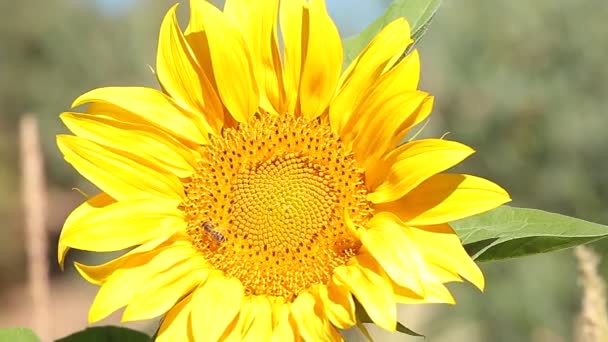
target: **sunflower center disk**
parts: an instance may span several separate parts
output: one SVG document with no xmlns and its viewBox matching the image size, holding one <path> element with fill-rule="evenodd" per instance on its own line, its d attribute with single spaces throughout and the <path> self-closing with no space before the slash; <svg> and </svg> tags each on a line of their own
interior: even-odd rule
<svg viewBox="0 0 608 342">
<path fill-rule="evenodd" d="M 188 220 L 188 232 L 194 244 L 207 258 L 214 267 L 241 280 L 248 294 L 279 296 L 290 299 L 312 285 L 327 283 L 334 268 L 344 264 L 360 248 L 360 243 L 347 228 L 344 222 L 344 211 L 348 212 L 354 223 L 362 224 L 371 217 L 371 210 L 367 201 L 362 171 L 356 167 L 351 153 L 346 152 L 342 144 L 331 131 L 329 126 L 317 120 L 309 121 L 288 116 L 257 115 L 245 124 L 226 129 L 223 135 L 202 148 L 203 159 L 200 163 L 198 171 L 185 186 L 187 199 L 182 206 Z"/>
</svg>

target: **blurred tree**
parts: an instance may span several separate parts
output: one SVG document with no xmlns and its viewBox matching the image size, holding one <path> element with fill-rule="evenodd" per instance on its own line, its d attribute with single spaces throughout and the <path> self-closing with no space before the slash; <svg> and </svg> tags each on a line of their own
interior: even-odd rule
<svg viewBox="0 0 608 342">
<path fill-rule="evenodd" d="M 438 96 L 436 128 L 454 132 L 478 149 L 481 155 L 495 158 L 472 158 L 476 171 L 493 176 L 512 193 L 516 205 L 539 207 L 608 224 L 608 211 L 604 209 L 600 199 L 608 197 L 608 161 L 605 157 L 608 142 L 604 130 L 608 125 L 605 109 L 608 105 L 608 69 L 604 67 L 608 37 L 602 20 L 608 13 L 608 4 L 589 0 L 580 2 L 541 0 L 525 5 L 515 2 L 487 2 L 475 0 L 465 0 L 457 2 L 446 1 L 429 35 L 422 43 L 424 86 Z"/>
<path fill-rule="evenodd" d="M 438 137 L 449 130 L 448 138 L 463 141 L 479 152 L 457 170 L 489 177 L 509 190 L 514 200 L 512 205 L 534 207 L 608 224 L 608 211 L 605 204 L 608 197 L 608 135 L 604 132 L 608 124 L 606 113 L 608 106 L 608 70 L 604 66 L 608 39 L 604 23 L 608 10 L 608 3 L 589 0 L 574 2 L 569 1 L 541 0 L 530 2 L 445 1 L 420 47 L 422 58 L 422 88 L 436 95 L 435 112 L 424 135 Z M 457 287 L 456 298 L 461 300 L 455 308 L 446 310 L 441 330 L 445 331 L 460 313 L 479 321 L 480 341 L 557 341 L 555 336 L 561 336 L 563 341 L 572 340 L 572 329 L 580 300 L 576 284 L 576 270 L 570 250 L 560 253 L 484 265 L 488 286 L 485 294 L 480 296 L 472 290 Z M 599 242 L 597 251 L 608 251 L 608 242 Z M 540 332 L 551 332 L 553 338 L 543 338 Z"/>
<path fill-rule="evenodd" d="M 77 182 L 76 173 L 64 163 L 58 154 L 54 140 L 54 135 L 64 131 L 57 115 L 69 109 L 71 101 L 85 91 L 97 87 L 111 85 L 155 84 L 155 79 L 146 64 L 154 65 L 157 31 L 164 12 L 170 5 L 172 1 L 157 1 L 144 4 L 140 0 L 138 11 L 130 11 L 123 15 L 102 15 L 92 2 L 68 0 L 21 0 L 17 1 L 0 1 L 0 136 L 5 143 L 0 144 L 0 188 L 5 195 L 0 198 L 0 214 L 6 227 L 0 231 L 0 241 L 21 241 L 20 197 L 18 193 L 18 180 L 16 135 L 18 119 L 23 112 L 34 112 L 40 120 L 49 173 L 50 184 L 66 184 L 69 190 Z M 4 243 L 0 257 L 0 277 L 0 288 L 5 282 L 19 280 L 23 269 L 20 243 Z"/>
</svg>

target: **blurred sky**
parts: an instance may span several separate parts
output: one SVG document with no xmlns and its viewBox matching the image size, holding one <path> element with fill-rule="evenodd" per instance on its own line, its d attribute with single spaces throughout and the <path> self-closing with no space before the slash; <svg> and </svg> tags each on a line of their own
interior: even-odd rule
<svg viewBox="0 0 608 342">
<path fill-rule="evenodd" d="M 356 3 L 351 0 L 327 0 L 326 3 L 331 16 L 335 21 L 343 37 L 349 36 L 360 31 L 370 23 L 374 19 L 382 14 L 384 9 L 384 2 L 375 0 L 358 0 Z M 118 14 L 125 13 L 135 4 L 137 0 L 95 0 L 99 8 L 107 13 Z M 352 19 L 357 17 L 357 21 Z"/>
<path fill-rule="evenodd" d="M 114 13 L 119 14 L 127 11 L 135 4 L 136 0 L 95 0 L 95 1 L 99 8 L 108 13 Z"/>
</svg>

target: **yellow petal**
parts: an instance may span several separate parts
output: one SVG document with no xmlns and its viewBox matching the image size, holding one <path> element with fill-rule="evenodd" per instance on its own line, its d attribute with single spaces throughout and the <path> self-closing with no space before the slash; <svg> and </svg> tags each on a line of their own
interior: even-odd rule
<svg viewBox="0 0 608 342">
<path fill-rule="evenodd" d="M 122 321 L 130 321 L 150 319 L 161 315 L 168 311 L 182 297 L 204 281 L 211 270 L 210 266 L 202 256 L 196 255 L 189 259 L 177 264 L 166 271 L 158 274 L 148 281 L 130 301 L 123 314 Z"/>
<path fill-rule="evenodd" d="M 378 210 L 394 212 L 407 226 L 432 225 L 446 223 L 477 214 L 490 210 L 510 201 L 508 193 L 503 189 L 494 183 L 479 177 L 457 174 L 439 174 L 431 177 L 397 201 L 375 205 Z"/>
<path fill-rule="evenodd" d="M 193 341 L 195 340 L 192 332 L 192 328 L 190 322 L 190 313 L 192 310 L 192 301 L 193 295 L 190 294 L 179 302 L 176 306 L 169 310 L 167 314 L 162 321 L 155 340 L 157 342 Z"/>
<path fill-rule="evenodd" d="M 88 140 L 73 136 L 57 135 L 57 144 L 65 159 L 82 175 L 106 193 L 117 200 L 126 200 L 139 198 L 154 197 L 162 199 L 170 199 L 181 200 L 184 195 L 182 184 L 176 176 L 163 173 L 145 160 L 123 155 L 120 151 L 101 146 Z"/>
<path fill-rule="evenodd" d="M 88 215 L 92 212 L 99 208 L 102 208 L 116 202 L 115 200 L 105 193 L 102 193 L 90 198 L 75 209 L 70 214 L 65 220 L 64 227 L 72 226 L 74 222 L 78 221 L 81 218 Z M 66 230 L 65 228 L 61 230 L 58 245 L 58 263 L 63 271 L 65 257 L 69 249 L 69 247 L 62 241 Z"/>
<path fill-rule="evenodd" d="M 425 295 L 422 297 L 412 291 L 406 287 L 402 287 L 395 283 L 392 282 L 395 300 L 399 303 L 406 304 L 444 303 L 454 304 L 455 300 L 447 288 L 440 282 L 435 279 L 427 279 L 425 286 Z"/>
<path fill-rule="evenodd" d="M 185 230 L 186 223 L 182 213 L 177 207 L 180 202 L 156 199 L 141 199 L 137 200 L 117 202 L 103 207 L 90 210 L 84 215 L 75 220 L 68 220 L 63 228 L 61 243 L 71 248 L 93 251 L 115 251 L 141 244 L 159 237 L 172 235 L 176 232 Z"/>
<path fill-rule="evenodd" d="M 250 341 L 254 342 L 259 341 L 270 341 L 272 334 L 272 307 L 268 297 L 264 296 L 247 296 L 243 302 L 243 306 L 240 313 L 240 320 L 242 341 Z"/>
<path fill-rule="evenodd" d="M 440 225 L 427 226 L 410 229 L 415 242 L 422 254 L 426 262 L 432 264 L 460 275 L 469 281 L 481 290 L 484 288 L 484 278 L 482 272 L 463 247 L 459 238 L 453 230 L 447 223 Z"/>
<path fill-rule="evenodd" d="M 232 277 L 228 278 L 218 271 L 210 273 L 204 284 L 195 291 L 194 298 L 194 306 L 192 311 L 191 320 L 195 336 L 199 337 L 203 340 L 208 341 L 216 341 L 222 336 L 229 325 L 238 314 L 240 309 L 243 297 L 243 287 L 241 283 L 238 279 Z"/>
<path fill-rule="evenodd" d="M 423 92 L 413 91 L 415 92 L 402 92 L 390 97 L 381 96 L 373 97 L 371 96 L 363 101 L 358 111 L 361 115 L 353 129 L 355 135 L 353 141 L 353 151 L 357 159 L 362 161 L 361 166 L 366 169 L 375 163 L 380 156 L 384 154 L 389 143 L 397 132 L 404 126 L 408 126 L 418 117 L 414 115 L 429 95 Z"/>
<path fill-rule="evenodd" d="M 393 146 L 394 134 L 398 133 L 401 140 L 404 129 L 406 131 L 429 115 L 432 106 L 428 108 L 428 103 L 423 107 L 424 111 L 420 111 L 419 107 L 411 103 L 405 108 L 396 107 L 389 110 L 382 106 L 386 103 L 397 103 L 408 98 L 408 94 L 420 93 L 412 86 L 417 82 L 419 70 L 414 68 L 419 65 L 415 63 L 417 55 L 405 59 L 379 77 L 372 78 L 368 87 L 363 93 L 363 100 L 357 103 L 352 112 L 357 113 L 346 124 L 342 132 L 342 136 L 347 142 L 353 140 L 361 130 L 366 129 L 370 121 L 377 119 L 376 114 L 377 110 L 384 110 L 383 116 L 396 116 L 402 120 L 394 122 L 389 132 L 381 132 L 386 140 L 381 140 L 382 144 L 374 149 L 382 154 L 387 150 L 386 145 Z M 430 97 L 423 102 L 432 102 Z M 415 97 L 410 100 L 415 101 L 419 98 Z M 407 73 L 415 73 L 411 76 Z M 399 126 L 396 122 L 400 122 Z"/>
<path fill-rule="evenodd" d="M 275 325 L 273 328 L 272 342 L 296 341 L 300 341 L 301 339 L 298 333 L 297 326 L 291 314 L 291 303 L 286 303 L 281 306 L 276 314 L 278 315 L 276 327 Z"/>
<path fill-rule="evenodd" d="M 196 155 L 192 150 L 168 134 L 151 126 L 129 123 L 98 115 L 74 113 L 63 113 L 60 117 L 64 123 L 74 134 L 99 144 L 118 150 L 123 154 L 138 156 L 154 164 L 158 168 L 182 178 L 190 176 L 196 168 Z"/>
<path fill-rule="evenodd" d="M 374 96 L 382 96 L 381 93 L 390 94 L 395 94 L 406 91 L 416 91 L 420 73 L 419 57 L 416 49 L 401 60 L 392 68 L 385 68 L 385 71 L 376 83 L 377 88 L 373 90 L 379 94 L 374 94 Z"/>
<path fill-rule="evenodd" d="M 190 19 L 184 33 L 185 38 L 195 58 L 200 66 L 200 70 L 210 82 L 213 92 L 217 98 L 218 104 L 220 107 L 224 108 L 220 98 L 212 66 L 208 39 L 204 29 L 201 13 L 204 9 L 200 4 L 205 0 L 190 0 Z M 233 120 L 229 114 L 224 111 L 224 119 L 226 123 L 230 123 Z"/>
<path fill-rule="evenodd" d="M 226 328 L 224 331 L 223 335 L 220 337 L 218 341 L 225 342 L 239 342 L 243 341 L 243 338 L 240 331 L 239 326 L 239 316 L 241 315 L 237 315 L 230 323 Z M 202 341 L 206 341 L 203 337 Z"/>
<path fill-rule="evenodd" d="M 382 267 L 393 281 L 400 285 L 408 288 L 421 296 L 424 296 L 425 288 L 424 283 L 427 276 L 427 271 L 424 264 L 424 261 L 415 244 L 402 230 L 402 226 L 398 218 L 388 212 L 380 212 L 373 217 L 368 224 L 368 229 L 361 229 L 361 242 L 374 258 Z"/>
<path fill-rule="evenodd" d="M 282 297 L 268 296 L 267 297 L 267 298 L 270 302 L 272 313 L 272 327 L 275 327 L 278 323 L 280 318 L 281 308 L 285 305 L 286 301 L 286 299 Z"/>
<path fill-rule="evenodd" d="M 410 304 L 421 303 L 454 303 L 454 299 L 447 288 L 442 283 L 442 278 L 451 281 L 459 281 L 459 277 L 435 266 L 441 261 L 434 259 L 435 263 L 429 263 L 420 249 L 432 243 L 432 241 L 423 241 L 415 238 L 413 231 L 417 229 L 404 226 L 395 215 L 387 212 L 380 212 L 374 216 L 369 223 L 370 229 L 361 233 L 362 237 L 374 234 L 379 241 L 382 236 L 386 241 L 370 249 L 370 243 L 362 238 L 362 242 L 392 279 L 390 282 L 394 291 L 397 302 Z M 416 291 L 415 288 L 403 281 L 409 277 L 417 277 L 418 285 L 422 291 Z M 443 265 L 449 265 L 449 261 L 443 260 Z M 439 270 L 438 274 L 432 272 Z M 449 257 L 444 252 L 443 256 Z M 409 267 L 407 259 L 409 257 Z M 386 251 L 383 251 L 382 245 Z"/>
<path fill-rule="evenodd" d="M 339 282 L 345 285 L 349 290 L 357 299 L 374 323 L 384 329 L 391 331 L 396 331 L 396 307 L 392 289 L 390 285 L 390 280 L 377 273 L 379 267 L 370 255 L 359 255 L 353 259 L 352 265 L 340 266 L 335 269 L 333 277 Z"/>
<path fill-rule="evenodd" d="M 241 33 L 225 15 L 214 6 L 202 0 L 191 0 L 192 14 L 191 23 L 201 23 L 204 29 L 204 34 L 208 44 L 214 77 L 220 97 L 228 110 L 237 121 L 244 122 L 257 111 L 259 103 L 259 94 L 253 73 L 249 51 Z"/>
<path fill-rule="evenodd" d="M 88 281 L 94 284 L 100 285 L 106 281 L 113 273 L 119 269 L 126 269 L 140 266 L 154 257 L 157 253 L 156 249 L 167 247 L 177 241 L 176 238 L 179 234 L 161 236 L 155 239 L 149 241 L 135 248 L 119 257 L 102 264 L 93 266 L 83 264 L 76 262 L 74 264 L 80 275 Z"/>
<path fill-rule="evenodd" d="M 389 89 L 394 87 L 403 90 L 408 90 L 412 91 L 417 89 L 420 76 L 420 60 L 418 50 L 412 50 L 407 56 L 402 59 L 394 66 L 389 67 L 391 63 L 387 63 L 383 72 L 383 74 L 391 72 L 390 79 L 396 81 L 392 83 L 387 81 Z"/>
<path fill-rule="evenodd" d="M 163 132 L 163 133 L 172 137 L 191 149 L 192 154 L 201 144 L 185 138 L 184 139 L 183 134 L 174 132 L 171 130 L 173 125 L 164 126 L 160 123 L 154 123 L 148 120 L 143 116 L 128 111 L 110 103 L 94 102 L 88 105 L 82 112 L 86 114 L 90 114 L 108 119 L 144 127 L 148 130 L 154 130 Z"/>
<path fill-rule="evenodd" d="M 349 66 L 342 77 L 340 89 L 330 106 L 330 110 L 329 114 L 332 127 L 336 133 L 341 134 L 346 123 L 352 119 L 352 115 L 357 106 L 360 102 L 369 92 L 373 81 L 377 79 L 392 58 L 396 55 L 400 55 L 411 42 L 409 35 L 409 25 L 403 18 L 399 18 L 386 25 L 383 29 L 369 44 L 353 62 Z"/>
<path fill-rule="evenodd" d="M 389 152 L 395 149 L 402 142 L 404 138 L 410 131 L 414 127 L 427 118 L 431 113 L 434 102 L 434 96 L 427 96 L 422 102 L 419 107 L 414 110 L 414 112 L 410 113 L 408 119 L 403 122 L 394 132 L 391 138 L 381 146 L 378 149 L 377 154 L 381 155 Z"/>
<path fill-rule="evenodd" d="M 373 190 L 368 196 L 369 200 L 374 203 L 392 202 L 402 197 L 431 176 L 448 169 L 459 163 L 474 152 L 470 147 L 456 142 L 439 139 L 425 139 L 406 143 L 386 157 L 384 163 L 378 163 L 366 171 L 366 185 Z M 380 174 L 384 176 L 381 184 L 376 187 L 373 186 Z"/>
<path fill-rule="evenodd" d="M 355 304 L 351 294 L 346 286 L 331 281 L 325 286 L 319 286 L 319 297 L 323 302 L 326 314 L 331 323 L 336 327 L 340 329 L 348 329 L 356 324 L 355 308 Z"/>
<path fill-rule="evenodd" d="M 200 115 L 191 115 L 192 118 L 199 118 L 198 123 L 202 125 L 205 132 L 220 134 L 223 123 L 223 108 L 215 90 L 196 59 L 180 29 L 176 15 L 177 3 L 167 13 L 161 26 L 159 40 L 156 72 L 163 87 L 179 105 L 193 113 L 202 113 L 202 121 Z"/>
<path fill-rule="evenodd" d="M 302 293 L 298 294 L 291 307 L 291 312 L 298 326 L 298 330 L 301 336 L 307 341 L 332 341 L 332 337 L 329 324 L 323 310 L 320 300 L 307 291 Z"/>
<path fill-rule="evenodd" d="M 368 65 L 382 65 L 384 69 L 389 69 L 393 67 L 395 61 L 399 59 L 405 50 L 413 41 L 410 36 L 410 27 L 408 22 L 403 18 L 397 18 L 385 26 L 370 42 L 350 64 L 345 71 L 342 77 L 340 84 L 344 84 L 356 73 L 358 68 L 364 68 Z"/>
<path fill-rule="evenodd" d="M 443 284 L 451 282 L 462 282 L 463 280 L 458 274 L 457 272 L 447 268 L 443 266 L 438 266 L 434 264 L 427 263 L 426 267 L 428 271 L 428 273 L 433 275 L 437 280 L 439 282 Z"/>
<path fill-rule="evenodd" d="M 256 317 L 257 308 L 256 305 L 258 303 L 257 298 L 259 296 L 244 296 L 242 302 L 240 311 L 238 315 L 238 323 L 235 327 L 234 332 L 231 332 L 231 335 L 238 335 L 239 339 L 243 339 L 245 334 L 251 327 Z M 262 305 L 261 310 L 264 312 L 270 303 L 266 301 L 261 304 Z"/>
<path fill-rule="evenodd" d="M 152 127 L 158 130 L 160 130 L 170 135 L 182 140 L 187 141 L 174 135 L 171 131 L 166 129 L 166 127 L 152 122 L 142 114 L 138 114 L 128 111 L 123 108 L 108 102 L 91 102 L 86 105 L 82 111 L 85 114 L 92 114 L 114 120 L 143 126 Z"/>
<path fill-rule="evenodd" d="M 224 12 L 240 30 L 244 37 L 251 55 L 253 69 L 260 93 L 260 106 L 270 113 L 276 114 L 285 112 L 282 106 L 283 99 L 282 68 L 277 33 L 277 20 L 278 0 L 259 1 L 255 0 L 227 0 L 224 6 Z"/>
<path fill-rule="evenodd" d="M 207 133 L 204 126 L 198 125 L 193 121 L 193 116 L 187 113 L 176 104 L 172 99 L 160 92 L 154 89 L 141 87 L 106 87 L 92 90 L 82 95 L 76 99 L 72 105 L 74 107 L 88 103 L 95 102 L 111 104 L 126 111 L 131 113 L 156 126 L 171 132 L 175 136 L 188 140 L 198 144 L 205 144 L 208 140 Z"/>
<path fill-rule="evenodd" d="M 180 262 L 195 255 L 197 253 L 188 242 L 182 242 L 162 249 L 156 250 L 159 252 L 149 261 L 140 266 L 129 269 L 118 270 L 102 285 L 95 298 L 89 312 L 89 322 L 96 322 L 106 317 L 113 312 L 128 304 L 133 297 L 143 288 L 145 284 L 157 274 L 166 270 Z"/>
<path fill-rule="evenodd" d="M 343 53 L 341 40 L 337 29 L 328 14 L 324 0 L 310 0 L 307 13 L 308 24 L 305 16 L 303 30 L 309 30 L 303 33 L 307 38 L 306 54 L 303 61 L 299 90 L 299 98 L 302 116 L 309 119 L 315 118 L 325 111 L 336 90 L 342 66 Z"/>
<path fill-rule="evenodd" d="M 284 48 L 284 69 L 285 107 L 288 113 L 295 113 L 298 98 L 302 66 L 304 59 L 303 42 L 308 39 L 308 32 L 303 30 L 304 10 L 304 1 L 300 0 L 293 0 L 291 1 L 281 1 L 280 4 L 279 18 Z"/>
</svg>

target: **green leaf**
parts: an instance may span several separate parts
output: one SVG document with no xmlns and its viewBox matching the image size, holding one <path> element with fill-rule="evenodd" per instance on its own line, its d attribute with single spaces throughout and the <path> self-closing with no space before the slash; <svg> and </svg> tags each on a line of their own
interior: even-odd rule
<svg viewBox="0 0 608 342">
<path fill-rule="evenodd" d="M 355 312 L 357 320 L 357 326 L 360 330 L 363 335 L 370 341 L 373 341 L 369 333 L 365 327 L 362 323 L 373 323 L 372 319 L 369 316 L 365 310 L 357 300 L 355 300 L 355 306 L 356 311 Z M 422 337 L 424 338 L 425 336 L 415 332 L 405 326 L 401 323 L 397 321 L 397 331 L 411 336 Z"/>
<path fill-rule="evenodd" d="M 441 0 L 394 0 L 382 16 L 377 19 L 360 33 L 344 40 L 344 65 L 347 66 L 367 45 L 378 32 L 390 22 L 400 17 L 406 18 L 410 25 L 412 38 L 414 39 L 414 44 L 418 42 L 426 32 L 433 17 L 441 4 Z"/>
<path fill-rule="evenodd" d="M 152 341 L 151 337 L 141 332 L 127 328 L 112 326 L 104 326 L 102 327 L 91 327 L 55 341 L 58 342 L 120 342 L 124 341 L 135 342 L 150 342 Z"/>
<path fill-rule="evenodd" d="M 417 333 L 406 327 L 401 323 L 399 322 L 397 322 L 397 331 L 411 336 L 422 337 L 424 338 L 425 336 L 421 334 Z"/>
<path fill-rule="evenodd" d="M 484 261 L 504 259 L 554 251 L 594 241 L 608 236 L 608 226 L 590 222 L 558 214 L 532 209 L 503 206 L 489 212 L 454 222 L 452 225 L 463 242 L 467 251 L 476 261 Z"/>
<path fill-rule="evenodd" d="M 0 330 L 0 341 L 23 342 L 40 342 L 40 339 L 36 336 L 32 330 L 25 328 L 5 328 Z"/>
</svg>

